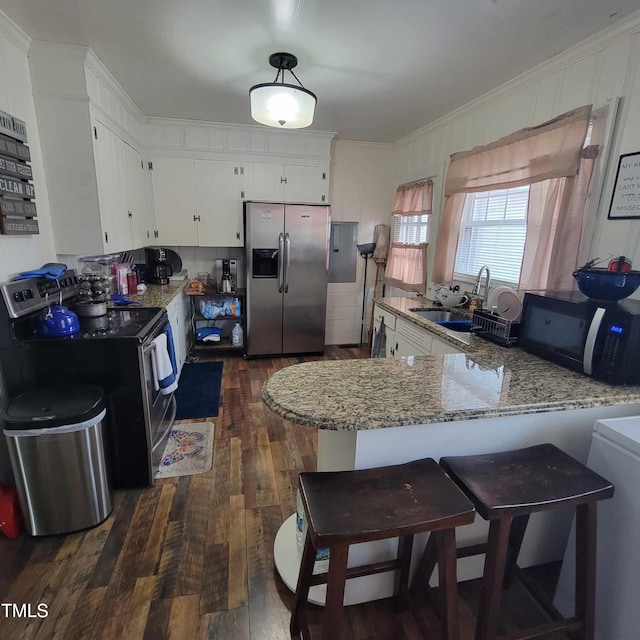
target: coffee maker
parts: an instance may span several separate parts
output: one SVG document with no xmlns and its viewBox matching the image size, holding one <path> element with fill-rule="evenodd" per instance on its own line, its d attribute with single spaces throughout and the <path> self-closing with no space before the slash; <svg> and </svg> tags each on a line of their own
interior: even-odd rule
<svg viewBox="0 0 640 640">
<path fill-rule="evenodd" d="M 224 293 L 236 293 L 237 273 L 237 259 L 216 259 L 216 272 L 218 291 Z"/>
<path fill-rule="evenodd" d="M 166 249 L 158 247 L 145 247 L 145 258 L 147 266 L 147 281 L 152 284 L 157 284 L 164 285 L 169 283 L 169 279 L 173 274 L 173 268 L 168 262 Z"/>
</svg>

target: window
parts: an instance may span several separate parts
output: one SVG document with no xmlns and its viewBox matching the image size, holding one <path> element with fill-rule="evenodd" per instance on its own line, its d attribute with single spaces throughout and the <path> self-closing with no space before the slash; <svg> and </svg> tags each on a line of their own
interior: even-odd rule
<svg viewBox="0 0 640 640">
<path fill-rule="evenodd" d="M 529 196 L 529 185 L 511 188 L 466 194 L 461 223 L 455 261 L 454 277 L 462 278 L 475 277 L 483 265 L 489 265 L 492 279 L 513 284 L 519 283 L 526 234 L 527 212 Z"/>
<path fill-rule="evenodd" d="M 426 285 L 428 222 L 432 211 L 433 181 L 429 179 L 401 185 L 396 190 L 392 211 L 394 218 L 393 240 L 390 248 L 385 271 L 385 283 L 407 291 L 424 292 Z"/>
<path fill-rule="evenodd" d="M 428 242 L 428 229 L 429 213 L 422 215 L 408 216 L 394 215 L 394 231 L 393 242 L 408 244 L 419 244 Z"/>
</svg>

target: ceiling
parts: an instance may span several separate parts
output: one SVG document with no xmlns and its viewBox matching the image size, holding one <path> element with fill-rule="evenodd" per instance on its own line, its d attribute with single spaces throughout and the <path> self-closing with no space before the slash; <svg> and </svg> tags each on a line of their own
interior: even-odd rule
<svg viewBox="0 0 640 640">
<path fill-rule="evenodd" d="M 302 84 L 319 97 L 312 129 L 336 131 L 340 139 L 392 142 L 505 82 L 637 10 L 637 0 L 385 0 L 104 0 L 0 0 L 0 8 L 32 38 L 89 45 L 145 115 L 244 124 L 251 124 L 248 90 L 254 84 L 272 81 L 276 71 L 267 63 L 270 53 L 288 51 L 299 57 L 296 73 Z"/>
</svg>

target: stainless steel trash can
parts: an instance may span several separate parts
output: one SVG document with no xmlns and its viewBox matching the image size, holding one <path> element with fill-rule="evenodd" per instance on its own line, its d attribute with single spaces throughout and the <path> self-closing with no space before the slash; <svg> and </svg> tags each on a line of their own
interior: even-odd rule
<svg viewBox="0 0 640 640">
<path fill-rule="evenodd" d="M 103 423 L 106 412 L 105 393 L 100 387 L 91 385 L 54 386 L 32 390 L 13 398 L 2 412 L 1 416 L 27 533 L 34 536 L 68 533 L 95 526 L 105 520 L 112 511 L 112 499 L 105 457 Z"/>
</svg>

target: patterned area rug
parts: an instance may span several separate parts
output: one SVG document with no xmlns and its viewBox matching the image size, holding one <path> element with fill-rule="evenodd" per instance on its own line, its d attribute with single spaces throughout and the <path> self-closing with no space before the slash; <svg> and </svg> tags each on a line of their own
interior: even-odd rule
<svg viewBox="0 0 640 640">
<path fill-rule="evenodd" d="M 170 477 L 205 473 L 211 469 L 214 437 L 214 424 L 206 422 L 198 423 L 184 423 L 176 426 L 171 430 L 164 453 L 155 476 L 158 479 Z"/>
</svg>

